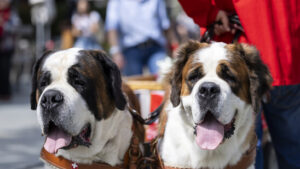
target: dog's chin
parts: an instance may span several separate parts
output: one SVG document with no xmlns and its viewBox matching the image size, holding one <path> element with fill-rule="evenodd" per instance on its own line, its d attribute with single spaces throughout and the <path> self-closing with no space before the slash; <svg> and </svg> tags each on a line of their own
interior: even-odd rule
<svg viewBox="0 0 300 169">
<path fill-rule="evenodd" d="M 45 125 L 45 128 L 46 140 L 44 144 L 44 148 L 50 153 L 55 154 L 57 153 L 59 149 L 64 149 L 66 150 L 78 147 L 79 146 L 85 146 L 89 147 L 91 144 L 90 140 L 91 134 L 91 126 L 89 123 L 84 126 L 80 131 L 79 134 L 74 136 L 61 127 L 57 126 L 53 121 L 50 121 L 46 127 Z"/>
<path fill-rule="evenodd" d="M 196 137 L 196 142 L 199 147 L 204 150 L 214 150 L 227 139 L 231 137 L 234 133 L 235 129 L 235 120 L 236 112 L 235 114 L 231 121 L 227 124 L 223 124 L 216 119 L 210 111 L 208 111 L 205 116 L 204 120 L 203 121 L 199 123 L 195 123 L 195 125 L 194 129 L 195 129 L 194 133 Z"/>
</svg>

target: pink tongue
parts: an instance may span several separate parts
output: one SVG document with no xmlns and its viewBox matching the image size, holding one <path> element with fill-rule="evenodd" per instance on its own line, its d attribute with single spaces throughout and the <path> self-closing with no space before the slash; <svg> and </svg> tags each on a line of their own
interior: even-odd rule
<svg viewBox="0 0 300 169">
<path fill-rule="evenodd" d="M 72 139 L 72 136 L 66 133 L 62 130 L 56 127 L 51 133 L 49 133 L 46 139 L 46 141 L 44 145 L 44 147 L 48 152 L 53 154 L 56 153 L 57 153 L 58 149 L 59 149 L 68 145 L 69 145 Z"/>
<path fill-rule="evenodd" d="M 215 118 L 211 118 L 211 119 L 205 121 L 197 126 L 196 130 L 197 134 L 196 138 L 196 142 L 200 148 L 208 150 L 212 150 L 216 149 L 218 145 L 222 142 L 224 134 L 224 126 L 218 122 Z"/>
</svg>

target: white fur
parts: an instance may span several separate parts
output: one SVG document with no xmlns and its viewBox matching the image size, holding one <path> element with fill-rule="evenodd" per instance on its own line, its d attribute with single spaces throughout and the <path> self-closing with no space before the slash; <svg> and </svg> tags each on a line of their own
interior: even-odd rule
<svg viewBox="0 0 300 169">
<path fill-rule="evenodd" d="M 159 68 L 158 76 L 157 81 L 159 82 L 163 82 L 163 79 L 165 79 L 168 73 L 172 66 L 173 62 L 173 60 L 169 57 L 165 57 L 165 59 L 158 61 L 157 64 Z"/>
<path fill-rule="evenodd" d="M 43 127 L 42 112 L 40 104 L 43 94 L 47 91 L 51 89 L 59 90 L 64 96 L 64 100 L 63 111 L 59 111 L 62 118 L 67 117 L 69 121 L 65 121 L 69 127 L 70 132 L 73 136 L 78 135 L 86 124 L 90 122 L 92 131 L 91 136 L 91 144 L 89 147 L 81 146 L 67 150 L 59 149 L 56 155 L 80 163 L 104 162 L 113 166 L 121 163 L 124 155 L 128 148 L 131 140 L 132 134 L 131 125 L 132 127 L 132 118 L 129 111 L 127 109 L 123 111 L 116 109 L 114 111 L 109 118 L 100 120 L 101 121 L 96 120 L 93 114 L 88 109 L 85 101 L 81 96 L 67 81 L 67 74 L 68 68 L 77 63 L 77 56 L 80 49 L 76 48 L 72 48 L 67 50 L 56 52 L 52 54 L 46 59 L 42 68 L 43 71 L 50 71 L 51 77 L 51 84 L 45 88 L 38 101 L 37 114 L 39 124 Z"/>
<path fill-rule="evenodd" d="M 204 67 L 205 76 L 196 83 L 190 95 L 181 97 L 181 104 L 174 108 L 170 102 L 166 109 L 168 120 L 166 125 L 164 137 L 161 143 L 160 152 L 165 165 L 184 168 L 203 168 L 207 167 L 213 169 L 221 169 L 229 164 L 233 165 L 237 163 L 244 152 L 248 149 L 250 145 L 244 143 L 246 137 L 249 132 L 254 120 L 252 106 L 248 104 L 232 93 L 230 86 L 215 73 L 220 60 L 227 60 L 226 55 L 227 51 L 224 47 L 225 43 L 214 43 L 209 47 L 201 50 L 196 53 L 194 62 L 201 62 Z M 204 82 L 213 82 L 220 86 L 221 94 L 217 109 L 220 114 L 218 121 L 225 125 L 231 122 L 235 114 L 235 110 L 238 110 L 238 114 L 236 115 L 234 135 L 227 139 L 214 150 L 203 150 L 196 144 L 193 125 L 207 112 L 201 112 L 200 106 L 196 96 L 200 85 Z"/>
<path fill-rule="evenodd" d="M 124 155 L 127 150 L 129 146 L 132 134 L 131 127 L 132 123 L 132 119 L 130 114 L 127 109 L 125 112 L 116 109 L 114 113 L 106 120 L 96 121 L 94 126 L 93 131 L 91 143 L 92 143 L 90 147 L 81 146 L 68 150 L 59 150 L 57 154 L 71 160 L 82 163 L 90 163 L 100 161 L 107 163 L 113 166 L 121 163 L 123 159 Z"/>
</svg>

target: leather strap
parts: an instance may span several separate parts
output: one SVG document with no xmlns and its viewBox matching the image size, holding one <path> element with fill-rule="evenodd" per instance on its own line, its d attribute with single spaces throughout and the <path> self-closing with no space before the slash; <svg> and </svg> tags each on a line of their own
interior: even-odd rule
<svg viewBox="0 0 300 169">
<path fill-rule="evenodd" d="M 234 14 L 229 16 L 228 16 L 230 27 L 233 27 L 233 25 L 237 25 L 234 27 L 236 30 L 232 43 L 237 42 L 239 38 L 244 32 L 244 30 L 240 21 L 238 15 Z M 214 32 L 214 28 L 216 24 L 219 25 L 223 24 L 222 23 L 221 21 L 217 21 L 208 26 L 206 31 L 201 38 L 200 41 L 201 42 L 211 43 L 212 40 L 215 35 Z"/>
<path fill-rule="evenodd" d="M 119 165 L 114 167 L 109 165 L 105 163 L 94 163 L 90 165 L 86 164 L 82 164 L 74 162 L 73 162 L 62 157 L 58 157 L 48 152 L 43 148 L 42 149 L 40 155 L 41 158 L 50 164 L 60 169 L 122 169 L 123 167 Z"/>
</svg>

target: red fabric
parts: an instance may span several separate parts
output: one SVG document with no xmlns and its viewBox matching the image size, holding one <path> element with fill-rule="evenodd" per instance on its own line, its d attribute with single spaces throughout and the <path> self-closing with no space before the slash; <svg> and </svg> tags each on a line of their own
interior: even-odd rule
<svg viewBox="0 0 300 169">
<path fill-rule="evenodd" d="M 202 27 L 206 27 L 207 26 L 215 20 L 218 10 L 216 6 L 212 4 L 211 5 L 211 0 L 202 0 L 198 1 L 190 0 L 179 0 L 179 1 L 181 4 L 188 16 L 192 17 L 197 24 Z M 187 10 L 184 9 L 189 9 Z M 200 9 L 202 10 L 199 10 Z"/>
<path fill-rule="evenodd" d="M 179 0 L 182 6 L 188 15 L 193 18 L 196 23 L 202 27 L 211 24 L 214 20 L 219 9 L 225 10 L 225 11 L 230 13 L 234 12 L 237 13 L 244 28 L 247 37 L 241 37 L 242 41 L 255 45 L 261 53 L 262 59 L 268 66 L 272 74 L 274 80 L 273 84 L 274 86 L 283 85 L 289 85 L 300 84 L 300 8 L 300 4 L 298 0 L 213 0 L 215 1 L 207 0 Z M 231 42 L 232 35 L 227 34 L 217 38 L 216 40 L 219 41 Z"/>
</svg>

